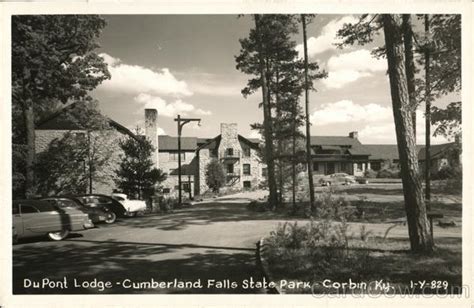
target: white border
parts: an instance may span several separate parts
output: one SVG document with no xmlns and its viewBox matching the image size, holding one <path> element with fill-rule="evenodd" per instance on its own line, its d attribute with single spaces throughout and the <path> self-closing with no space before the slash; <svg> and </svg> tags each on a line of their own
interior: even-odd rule
<svg viewBox="0 0 474 308">
<path fill-rule="evenodd" d="M 439 1 L 358 1 L 352 0 L 330 1 L 250 0 L 234 1 L 173 1 L 92 1 L 88 3 L 59 3 L 36 3 L 26 2 L 12 3 L 0 2 L 1 55 L 0 64 L 2 72 L 0 79 L 0 121 L 1 125 L 0 136 L 1 147 L 0 156 L 0 203 L 1 210 L 0 237 L 2 252 L 0 256 L 0 306 L 5 307 L 65 307 L 133 307 L 150 306 L 183 307 L 243 307 L 250 306 L 271 307 L 302 307 L 320 305 L 379 307 L 383 305 L 436 307 L 441 306 L 472 307 L 473 300 L 464 296 L 460 299 L 440 298 L 404 299 L 399 296 L 388 298 L 366 299 L 349 298 L 341 299 L 330 298 L 316 299 L 309 295 L 115 295 L 18 295 L 12 296 L 11 283 L 12 279 L 11 218 L 10 206 L 11 202 L 11 99 L 10 16 L 16 14 L 184 14 L 292 13 L 344 14 L 351 13 L 462 13 L 463 61 L 463 85 L 462 89 L 463 107 L 463 167 L 464 173 L 463 206 L 463 283 L 472 287 L 473 268 L 472 239 L 473 235 L 472 222 L 472 175 L 473 167 L 471 162 L 472 152 L 472 116 L 474 111 L 472 96 L 472 39 L 473 33 L 472 12 L 473 4 L 467 0 L 451 1 L 447 0 Z"/>
</svg>

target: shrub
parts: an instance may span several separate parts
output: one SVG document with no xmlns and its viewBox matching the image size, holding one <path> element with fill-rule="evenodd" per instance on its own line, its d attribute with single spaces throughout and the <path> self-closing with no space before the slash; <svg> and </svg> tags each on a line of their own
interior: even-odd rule
<svg viewBox="0 0 474 308">
<path fill-rule="evenodd" d="M 226 181 L 226 177 L 223 166 L 220 162 L 216 160 L 212 160 L 206 167 L 206 183 L 213 191 L 218 193 L 220 188 L 224 186 Z"/>
<path fill-rule="evenodd" d="M 341 220 L 346 219 L 353 214 L 353 210 L 351 204 L 352 203 L 341 196 L 335 198 L 330 190 L 329 192 L 325 192 L 317 196 L 316 201 L 316 207 L 318 210 L 317 214 L 319 218 Z"/>
<path fill-rule="evenodd" d="M 439 180 L 453 179 L 462 178 L 462 169 L 459 167 L 443 166 L 439 171 L 433 174 L 433 179 L 441 179 Z"/>
<path fill-rule="evenodd" d="M 378 172 L 371 169 L 369 169 L 364 172 L 364 177 L 369 178 L 376 178 L 378 173 L 376 173 Z"/>
<path fill-rule="evenodd" d="M 400 171 L 395 169 L 383 169 L 378 172 L 376 177 L 379 178 L 400 178 Z"/>
<path fill-rule="evenodd" d="M 178 199 L 176 198 L 162 198 L 159 202 L 160 211 L 166 213 L 173 211 L 176 208 L 178 204 Z"/>
</svg>

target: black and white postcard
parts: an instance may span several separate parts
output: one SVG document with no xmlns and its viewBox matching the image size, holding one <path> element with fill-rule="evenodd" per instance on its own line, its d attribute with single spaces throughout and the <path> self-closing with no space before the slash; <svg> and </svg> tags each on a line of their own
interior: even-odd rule
<svg viewBox="0 0 474 308">
<path fill-rule="evenodd" d="M 187 3 L 157 2 L 0 2 L 2 41 L 2 181 L 2 269 L 0 307 L 66 305 L 83 307 L 100 306 L 207 306 L 226 305 L 287 307 L 325 305 L 411 305 L 472 307 L 472 164 L 471 107 L 472 41 L 471 2 L 462 0 L 377 3 L 358 1 L 327 2 L 247 1 Z"/>
</svg>

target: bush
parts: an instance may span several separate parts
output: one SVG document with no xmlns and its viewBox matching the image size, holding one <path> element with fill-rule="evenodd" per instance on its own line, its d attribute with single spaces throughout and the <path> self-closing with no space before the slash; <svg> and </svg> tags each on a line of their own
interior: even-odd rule
<svg viewBox="0 0 474 308">
<path fill-rule="evenodd" d="M 445 180 L 450 179 L 455 179 L 462 178 L 462 169 L 459 167 L 443 166 L 439 171 L 433 174 L 433 179 Z"/>
<path fill-rule="evenodd" d="M 162 198 L 159 202 L 159 207 L 161 212 L 167 213 L 172 211 L 177 207 L 178 203 L 178 199 L 176 198 Z"/>
<path fill-rule="evenodd" d="M 377 178 L 400 178 L 400 171 L 395 169 L 381 169 L 377 174 Z"/>
<path fill-rule="evenodd" d="M 351 202 L 347 200 L 342 196 L 334 197 L 331 191 L 317 195 L 316 201 L 316 207 L 318 210 L 317 216 L 324 219 L 343 220 L 348 218 L 353 215 L 353 210 L 351 204 Z"/>
<path fill-rule="evenodd" d="M 364 172 L 364 177 L 369 178 L 376 178 L 378 173 L 376 173 L 378 172 L 371 169 L 369 169 Z"/>
</svg>

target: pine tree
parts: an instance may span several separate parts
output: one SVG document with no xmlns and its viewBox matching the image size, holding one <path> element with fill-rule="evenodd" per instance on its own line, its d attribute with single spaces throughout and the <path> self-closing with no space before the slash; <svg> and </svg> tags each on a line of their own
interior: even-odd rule
<svg viewBox="0 0 474 308">
<path fill-rule="evenodd" d="M 120 142 L 120 146 L 124 153 L 118 170 L 116 170 L 116 177 L 115 181 L 118 188 L 123 192 L 132 198 L 145 199 L 149 198 L 156 192 L 160 190 L 159 184 L 166 179 L 166 174 L 159 169 L 155 168 L 152 159 L 153 145 L 146 139 L 135 140 L 137 139 L 129 137 L 128 138 Z"/>
</svg>

